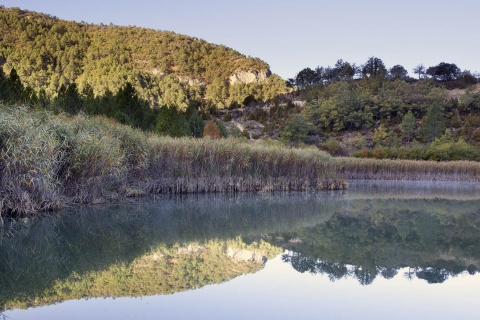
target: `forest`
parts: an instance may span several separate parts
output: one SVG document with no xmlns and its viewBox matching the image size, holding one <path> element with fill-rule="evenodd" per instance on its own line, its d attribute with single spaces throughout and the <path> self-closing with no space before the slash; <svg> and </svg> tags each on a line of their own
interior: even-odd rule
<svg viewBox="0 0 480 320">
<path fill-rule="evenodd" d="M 242 105 L 245 100 L 266 101 L 288 90 L 285 81 L 276 75 L 272 75 L 262 82 L 245 83 L 228 81 L 232 75 L 244 72 L 264 72 L 267 77 L 270 73 L 268 64 L 258 58 L 248 57 L 222 45 L 211 44 L 203 40 L 167 31 L 161 31 L 131 26 L 98 25 L 62 20 L 49 15 L 13 8 L 0 7 L 0 65 L 8 75 L 13 68 L 25 86 L 31 88 L 38 96 L 54 98 L 61 88 L 75 84 L 79 92 L 87 91 L 96 96 L 109 95 L 118 91 L 128 82 L 136 89 L 138 97 L 153 107 L 168 106 L 184 111 L 191 106 L 217 107 L 221 108 L 232 105 Z"/>
</svg>

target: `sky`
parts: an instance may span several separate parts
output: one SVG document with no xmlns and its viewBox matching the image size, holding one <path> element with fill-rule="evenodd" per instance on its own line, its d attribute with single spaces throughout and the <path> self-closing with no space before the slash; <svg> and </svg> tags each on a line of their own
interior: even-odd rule
<svg viewBox="0 0 480 320">
<path fill-rule="evenodd" d="M 293 77 L 305 67 L 333 66 L 338 59 L 361 65 L 371 56 L 380 57 L 388 68 L 400 63 L 413 76 L 413 68 L 421 63 L 427 67 L 436 65 L 441 62 L 454 63 L 463 70 L 480 72 L 480 0 L 404 0 L 400 1 L 380 0 L 245 0 L 239 1 L 217 0 L 131 0 L 0 0 L 1 5 L 47 13 L 62 19 L 106 24 L 127 25 L 172 31 L 203 39 L 212 43 L 225 45 L 246 55 L 260 58 L 268 63 L 272 71 L 285 79 Z"/>
</svg>

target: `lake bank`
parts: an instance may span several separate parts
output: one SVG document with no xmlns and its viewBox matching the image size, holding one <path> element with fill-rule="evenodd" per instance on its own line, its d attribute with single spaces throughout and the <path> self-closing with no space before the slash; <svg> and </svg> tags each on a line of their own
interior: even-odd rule
<svg viewBox="0 0 480 320">
<path fill-rule="evenodd" d="M 435 180 L 468 181 L 480 181 L 480 163 L 467 161 L 451 162 L 358 159 L 354 158 L 335 158 L 313 147 L 300 149 L 236 139 L 213 140 L 209 139 L 172 138 L 149 134 L 118 123 L 104 117 L 89 117 L 82 115 L 68 117 L 17 106 L 13 107 L 0 107 L 0 167 L 2 174 L 0 178 L 0 211 L 3 216 L 30 216 L 42 211 L 57 210 L 67 204 L 98 204 L 151 194 L 296 191 L 341 190 L 347 187 L 346 179 Z"/>
<path fill-rule="evenodd" d="M 43 211 L 56 210 L 68 203 L 92 204 L 108 202 L 128 197 L 159 193 L 227 192 L 254 191 L 295 191 L 344 189 L 347 184 L 336 176 L 332 166 L 334 161 L 327 153 L 314 149 L 298 149 L 255 144 L 236 139 L 213 140 L 207 139 L 169 138 L 145 133 L 117 123 L 104 117 L 89 117 L 81 115 L 73 117 L 32 110 L 26 107 L 1 107 L 0 112 L 0 167 L 2 174 L 0 181 L 1 211 L 8 215 L 28 216 Z"/>
</svg>

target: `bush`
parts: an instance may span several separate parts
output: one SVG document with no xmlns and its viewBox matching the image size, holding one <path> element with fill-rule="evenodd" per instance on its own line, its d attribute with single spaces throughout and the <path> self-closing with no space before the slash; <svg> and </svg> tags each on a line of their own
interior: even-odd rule
<svg viewBox="0 0 480 320">
<path fill-rule="evenodd" d="M 295 114 L 288 120 L 283 131 L 281 133 L 281 138 L 286 142 L 292 142 L 294 143 L 305 142 L 308 134 L 312 126 L 303 115 L 299 114 Z"/>
<path fill-rule="evenodd" d="M 387 155 L 383 147 L 380 146 L 376 146 L 372 153 L 373 158 L 378 159 L 383 159 L 387 158 Z"/>
<path fill-rule="evenodd" d="M 334 138 L 329 138 L 327 141 L 319 146 L 320 149 L 326 151 L 332 155 L 338 155 L 341 153 L 342 149 L 340 144 L 339 141 Z"/>
<path fill-rule="evenodd" d="M 221 139 L 221 134 L 219 129 L 215 124 L 213 121 L 207 121 L 207 123 L 205 124 L 203 137 L 206 138 L 217 139 Z"/>
<path fill-rule="evenodd" d="M 438 140 L 434 141 L 430 146 L 426 154 L 427 159 L 431 160 L 440 161 L 452 161 L 467 160 L 480 161 L 480 153 L 478 149 L 473 146 L 468 144 L 461 138 L 458 142 L 442 142 Z"/>
</svg>

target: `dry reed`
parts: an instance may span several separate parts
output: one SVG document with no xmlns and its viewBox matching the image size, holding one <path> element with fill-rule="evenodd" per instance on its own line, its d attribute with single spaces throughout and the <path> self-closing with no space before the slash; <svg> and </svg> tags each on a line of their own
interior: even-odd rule
<svg viewBox="0 0 480 320">
<path fill-rule="evenodd" d="M 73 117 L 55 116 L 49 113 L 32 111 L 26 107 L 0 107 L 0 191 L 3 213 L 29 215 L 45 210 L 53 210 L 68 202 L 89 203 L 100 203 L 120 197 L 156 193 L 225 192 L 250 191 L 342 189 L 346 186 L 343 180 L 337 180 L 333 169 L 333 160 L 328 154 L 314 149 L 295 149 L 256 145 L 233 139 L 221 140 L 160 137 L 144 133 L 102 117 L 89 117 L 81 115 Z"/>
<path fill-rule="evenodd" d="M 406 160 L 391 160 L 385 159 L 381 160 L 371 159 L 347 158 L 335 158 L 335 171 L 338 175 L 347 179 L 374 179 L 397 180 L 432 180 L 455 181 L 480 181 L 480 162 L 468 161 L 456 161 L 442 162 L 428 161 Z"/>
</svg>

